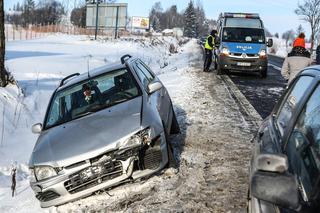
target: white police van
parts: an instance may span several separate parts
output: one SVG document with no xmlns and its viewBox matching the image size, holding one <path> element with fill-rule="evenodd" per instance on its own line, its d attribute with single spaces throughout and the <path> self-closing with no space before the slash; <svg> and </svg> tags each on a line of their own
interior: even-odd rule
<svg viewBox="0 0 320 213">
<path fill-rule="evenodd" d="M 263 23 L 258 14 L 248 13 L 225 13 L 220 15 L 217 28 L 218 34 L 216 41 L 217 50 L 216 51 L 217 58 L 216 62 L 218 74 L 223 74 L 227 71 L 256 72 L 260 73 L 261 78 L 265 78 L 267 75 L 267 66 L 268 62 L 267 53 L 267 47 L 271 47 L 273 43 L 272 39 L 266 40 L 265 32 Z"/>
</svg>

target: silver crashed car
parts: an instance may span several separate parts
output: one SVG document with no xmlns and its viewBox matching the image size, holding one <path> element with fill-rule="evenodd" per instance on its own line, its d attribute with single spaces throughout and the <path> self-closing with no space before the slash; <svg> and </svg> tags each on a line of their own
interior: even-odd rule
<svg viewBox="0 0 320 213">
<path fill-rule="evenodd" d="M 36 124 L 32 126 L 32 132 L 40 134 L 32 153 L 29 164 L 32 175 L 30 183 L 42 207 L 48 207 L 58 205 L 87 196 L 98 190 L 107 189 L 118 184 L 154 174 L 168 165 L 173 156 L 170 144 L 167 140 L 167 135 L 171 133 L 179 133 L 179 128 L 170 98 L 166 89 L 154 73 L 140 59 L 134 58 L 129 55 L 121 57 L 121 63 L 102 67 L 83 74 L 74 74 L 63 79 L 51 98 L 44 120 L 43 124 Z"/>
</svg>

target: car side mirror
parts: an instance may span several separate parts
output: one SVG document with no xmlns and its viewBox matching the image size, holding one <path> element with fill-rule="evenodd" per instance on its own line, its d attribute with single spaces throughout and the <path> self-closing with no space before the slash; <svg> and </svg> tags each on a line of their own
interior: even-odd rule
<svg viewBox="0 0 320 213">
<path fill-rule="evenodd" d="M 272 47 L 273 45 L 273 39 L 268 39 L 267 44 L 268 47 Z"/>
<path fill-rule="evenodd" d="M 255 162 L 255 168 L 256 166 L 257 170 L 262 171 L 273 172 L 282 173 L 288 170 L 288 160 L 286 155 L 278 154 L 261 154 L 257 156 Z"/>
<path fill-rule="evenodd" d="M 294 209 L 298 209 L 300 206 L 299 202 L 298 185 L 297 179 L 292 175 L 269 172 L 256 171 L 253 175 L 251 179 L 250 189 L 252 196 L 256 198 L 264 201 L 269 202 L 284 208 Z"/>
<path fill-rule="evenodd" d="M 41 123 L 36 123 L 38 124 L 34 124 L 32 127 L 32 133 L 36 134 L 40 134 L 42 130 L 42 126 L 43 127 Z"/>
<path fill-rule="evenodd" d="M 157 82 L 153 82 L 148 85 L 148 93 L 151 94 L 155 92 L 156 91 L 157 91 L 163 87 L 164 86 L 160 83 L 162 82 L 155 81 Z"/>
</svg>

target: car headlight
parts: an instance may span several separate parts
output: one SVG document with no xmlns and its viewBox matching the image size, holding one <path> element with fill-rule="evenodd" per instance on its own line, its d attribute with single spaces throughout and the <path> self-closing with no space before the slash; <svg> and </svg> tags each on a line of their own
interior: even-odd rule
<svg viewBox="0 0 320 213">
<path fill-rule="evenodd" d="M 119 143 L 118 146 L 121 149 L 133 147 L 145 144 L 150 144 L 151 142 L 151 130 L 150 128 L 146 128 L 146 129 L 140 131 L 133 135 L 127 139 Z"/>
<path fill-rule="evenodd" d="M 44 179 L 46 179 L 57 175 L 57 173 L 55 169 L 49 166 L 38 166 L 40 167 L 35 167 L 34 169 L 34 173 L 37 180 L 40 181 Z"/>
<path fill-rule="evenodd" d="M 222 48 L 221 54 L 227 56 L 229 56 L 230 52 L 228 48 L 224 47 L 225 48 Z"/>
<path fill-rule="evenodd" d="M 266 58 L 267 55 L 266 50 L 262 49 L 261 51 L 260 49 L 259 56 L 261 58 Z"/>
</svg>

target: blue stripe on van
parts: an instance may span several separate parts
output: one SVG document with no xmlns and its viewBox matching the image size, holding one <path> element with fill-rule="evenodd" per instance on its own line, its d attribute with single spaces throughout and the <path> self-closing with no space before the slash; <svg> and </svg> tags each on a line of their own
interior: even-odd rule
<svg viewBox="0 0 320 213">
<path fill-rule="evenodd" d="M 265 44 L 249 43 L 245 43 L 227 42 L 223 42 L 222 45 L 222 47 L 227 47 L 231 53 L 239 53 L 254 54 L 258 54 L 261 49 L 266 49 L 266 45 Z"/>
</svg>

